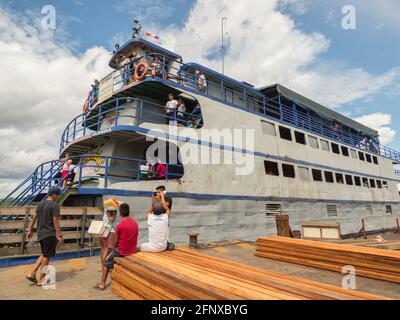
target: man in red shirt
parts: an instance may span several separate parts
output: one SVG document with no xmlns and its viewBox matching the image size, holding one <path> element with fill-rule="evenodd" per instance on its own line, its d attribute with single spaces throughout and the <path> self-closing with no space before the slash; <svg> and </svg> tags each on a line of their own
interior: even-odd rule
<svg viewBox="0 0 400 320">
<path fill-rule="evenodd" d="M 137 252 L 138 227 L 138 223 L 134 219 L 129 216 L 130 212 L 129 205 L 125 203 L 122 203 L 119 208 L 119 212 L 121 217 L 121 221 L 117 225 L 115 229 L 114 239 L 114 250 L 107 256 L 106 261 L 102 267 L 102 280 L 93 288 L 99 290 L 104 290 L 106 286 L 105 286 L 108 275 L 114 264 L 114 257 L 126 257 L 131 255 Z"/>
</svg>

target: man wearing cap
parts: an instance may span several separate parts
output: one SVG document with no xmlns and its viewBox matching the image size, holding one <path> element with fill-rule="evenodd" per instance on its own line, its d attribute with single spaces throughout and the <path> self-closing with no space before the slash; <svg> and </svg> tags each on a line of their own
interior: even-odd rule
<svg viewBox="0 0 400 320">
<path fill-rule="evenodd" d="M 33 235 L 33 230 L 37 221 L 37 239 L 40 243 L 41 251 L 41 255 L 37 260 L 31 273 L 25 278 L 39 286 L 44 284 L 43 282 L 50 259 L 56 255 L 56 250 L 58 243 L 63 243 L 63 236 L 61 232 L 60 221 L 60 207 L 57 202 L 61 196 L 61 190 L 57 187 L 53 187 L 49 189 L 48 198 L 40 202 L 33 217 L 26 238 L 31 239 Z M 39 279 L 37 279 L 36 274 L 39 268 L 41 270 Z"/>
</svg>

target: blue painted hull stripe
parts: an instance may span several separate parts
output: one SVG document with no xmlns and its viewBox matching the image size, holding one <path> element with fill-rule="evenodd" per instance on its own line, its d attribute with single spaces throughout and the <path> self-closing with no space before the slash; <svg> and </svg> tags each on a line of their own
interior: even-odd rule
<svg viewBox="0 0 400 320">
<path fill-rule="evenodd" d="M 219 200 L 248 201 L 257 201 L 300 202 L 307 202 L 316 203 L 320 202 L 339 203 L 385 204 L 400 204 L 400 201 L 374 201 L 352 200 L 323 199 L 298 198 L 292 197 L 293 198 L 283 197 L 265 197 L 251 196 L 229 195 L 201 194 L 177 193 L 170 192 L 171 197 L 177 198 L 190 199 Z M 77 194 L 86 195 L 108 195 L 132 197 L 151 197 L 154 191 L 141 191 L 108 189 L 86 188 L 82 188 L 77 191 Z"/>
<path fill-rule="evenodd" d="M 35 255 L 23 256 L 10 257 L 0 258 L 0 268 L 11 267 L 21 265 L 27 265 L 35 263 L 40 254 Z M 51 261 L 55 261 L 69 259 L 73 259 L 86 257 L 90 257 L 90 250 L 81 250 L 78 255 L 78 252 L 62 252 L 56 255 Z M 99 255 L 99 249 L 95 249 L 93 252 L 93 256 Z"/>
</svg>

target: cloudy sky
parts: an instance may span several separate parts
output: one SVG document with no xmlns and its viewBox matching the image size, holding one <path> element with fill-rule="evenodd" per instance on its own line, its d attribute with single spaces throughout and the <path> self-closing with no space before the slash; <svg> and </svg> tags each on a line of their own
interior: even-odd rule
<svg viewBox="0 0 400 320">
<path fill-rule="evenodd" d="M 139 7 L 144 30 L 160 36 L 160 44 L 181 54 L 186 61 L 195 61 L 220 71 L 220 22 L 222 17 L 227 17 L 226 30 L 227 47 L 226 60 L 226 74 L 259 86 L 280 83 L 380 131 L 381 142 L 400 151 L 400 140 L 397 134 L 400 130 L 400 42 L 398 38 L 400 26 L 400 2 L 396 0 L 334 0 L 330 1 L 314 0 L 125 0 L 116 1 L 96 0 L 14 0 L 0 0 L 0 196 L 4 195 L 19 181 L 31 173 L 39 163 L 57 158 L 61 133 L 69 121 L 80 112 L 92 80 L 107 75 L 110 52 L 116 42 L 122 43 L 130 38 L 134 18 L 139 15 Z M 56 8 L 56 30 L 45 30 L 42 26 L 42 7 L 50 4 Z M 349 3 L 355 8 L 356 30 L 347 30 L 342 27 L 342 8 Z"/>
</svg>

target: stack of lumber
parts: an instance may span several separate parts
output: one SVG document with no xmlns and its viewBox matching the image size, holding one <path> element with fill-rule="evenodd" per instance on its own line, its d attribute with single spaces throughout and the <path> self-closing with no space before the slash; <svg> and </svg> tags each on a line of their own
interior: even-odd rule
<svg viewBox="0 0 400 320">
<path fill-rule="evenodd" d="M 270 237 L 259 238 L 256 243 L 257 247 L 256 256 L 324 269 L 341 272 L 343 267 L 349 265 L 353 266 L 356 270 L 356 275 L 393 282 L 400 283 L 400 252 L 373 248 L 350 245 L 298 239 L 294 239 L 274 236 Z"/>
<path fill-rule="evenodd" d="M 266 270 L 206 255 L 187 248 L 181 248 L 174 251 L 155 254 L 140 252 L 126 258 L 116 258 L 116 263 L 112 275 L 112 291 L 124 299 L 135 300 L 277 300 L 364 300 L 388 299 L 382 297 L 366 293 L 351 291 L 334 286 L 281 274 L 270 272 Z"/>
</svg>

